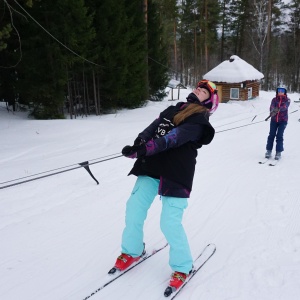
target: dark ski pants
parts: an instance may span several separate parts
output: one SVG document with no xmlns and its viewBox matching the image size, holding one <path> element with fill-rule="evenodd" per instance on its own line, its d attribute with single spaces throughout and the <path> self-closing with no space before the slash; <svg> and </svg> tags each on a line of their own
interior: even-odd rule
<svg viewBox="0 0 300 300">
<path fill-rule="evenodd" d="M 284 131 L 287 125 L 287 122 L 277 122 L 271 121 L 270 124 L 270 130 L 269 135 L 267 141 L 266 150 L 272 151 L 275 137 L 276 137 L 276 152 L 280 152 L 284 151 L 283 142 L 283 137 Z"/>
</svg>

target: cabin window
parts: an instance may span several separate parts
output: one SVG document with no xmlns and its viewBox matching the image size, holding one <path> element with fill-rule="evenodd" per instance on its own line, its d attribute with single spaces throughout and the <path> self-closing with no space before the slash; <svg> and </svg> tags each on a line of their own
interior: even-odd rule
<svg viewBox="0 0 300 300">
<path fill-rule="evenodd" d="M 239 88 L 230 88 L 230 99 L 239 99 Z"/>
</svg>

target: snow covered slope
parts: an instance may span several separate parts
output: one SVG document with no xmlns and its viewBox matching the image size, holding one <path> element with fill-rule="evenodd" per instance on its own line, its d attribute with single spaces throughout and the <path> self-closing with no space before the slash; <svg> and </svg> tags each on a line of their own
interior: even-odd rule
<svg viewBox="0 0 300 300">
<path fill-rule="evenodd" d="M 269 123 L 264 121 L 268 114 L 270 102 L 275 93 L 262 91 L 259 98 L 250 101 L 221 104 L 210 120 L 217 132 L 211 145 L 205 146 L 199 150 L 193 191 L 183 220 L 194 257 L 207 243 L 215 243 L 218 251 L 179 295 L 177 299 L 204 300 L 298 300 L 300 296 L 300 197 L 299 191 L 300 147 L 300 111 L 290 114 L 285 136 L 283 158 L 276 167 L 257 164 L 264 156 Z M 98 186 L 83 168 L 0 190 L 0 300 L 81 300 L 98 288 L 120 252 L 120 243 L 124 220 L 125 204 L 136 178 L 127 175 L 134 161 L 121 157 L 92 165 L 91 170 L 100 183 Z M 118 156 L 123 146 L 131 144 L 139 132 L 157 117 L 161 110 L 174 103 L 167 100 L 160 102 L 149 102 L 146 107 L 133 110 L 123 110 L 111 115 L 65 120 L 42 121 L 30 120 L 22 113 L 7 113 L 4 107 L 0 107 L 0 183 L 67 166 L 75 167 L 77 163 Z M 125 300 L 164 299 L 163 293 L 171 273 L 168 263 L 168 247 L 91 298 L 93 300 Z M 161 204 L 158 196 L 149 212 L 145 227 L 145 244 L 151 248 L 166 243 L 159 227 Z M 299 110 L 299 103 L 292 102 L 299 99 L 299 94 L 289 94 L 292 101 L 289 111 Z M 184 90 L 181 97 L 183 101 L 191 90 Z"/>
</svg>

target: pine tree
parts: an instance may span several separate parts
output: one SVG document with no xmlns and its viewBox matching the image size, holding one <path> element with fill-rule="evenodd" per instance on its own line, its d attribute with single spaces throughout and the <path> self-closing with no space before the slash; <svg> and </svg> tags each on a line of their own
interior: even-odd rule
<svg viewBox="0 0 300 300">
<path fill-rule="evenodd" d="M 228 42 L 228 37 L 230 37 L 230 27 L 231 17 L 229 7 L 230 9 L 229 4 L 230 0 L 221 0 L 220 3 L 220 9 L 221 31 L 220 58 L 220 62 L 222 62 L 230 56 L 232 55 L 232 53 L 230 49 L 228 52 L 229 47 Z"/>
<path fill-rule="evenodd" d="M 128 47 L 128 54 L 127 58 L 128 64 L 128 74 L 126 80 L 127 89 L 125 93 L 125 97 L 123 100 L 126 107 L 138 107 L 144 104 L 148 98 L 149 92 L 149 84 L 148 80 L 149 76 L 148 71 L 148 62 L 147 58 L 148 54 L 147 26 L 143 9 L 143 0 L 125 0 L 126 13 L 128 20 L 128 30 L 130 33 L 130 37 Z"/>
<path fill-rule="evenodd" d="M 229 35 L 227 40 L 228 54 L 230 55 L 235 54 L 242 57 L 244 56 L 244 51 L 250 46 L 246 43 L 249 38 L 249 32 L 246 31 L 249 27 L 250 15 L 250 10 L 249 6 L 250 4 L 250 0 L 231 0 L 229 4 L 229 11 L 228 15 L 232 18 L 229 21 Z"/>
<path fill-rule="evenodd" d="M 149 83 L 150 89 L 149 91 L 152 99 L 158 100 L 162 100 L 165 95 L 166 95 L 164 90 L 167 85 L 169 79 L 168 75 L 167 58 L 167 50 L 166 43 L 163 39 L 163 30 L 162 25 L 159 18 L 159 11 L 156 4 L 149 0 L 148 13 L 148 50 L 149 60 Z"/>
<path fill-rule="evenodd" d="M 101 102 L 101 110 L 106 111 L 112 108 L 125 107 L 137 107 L 143 104 L 145 100 L 145 88 L 146 84 L 143 79 L 146 70 L 145 59 L 145 25 L 143 20 L 141 1 L 137 0 L 131 1 L 105 0 L 100 2 L 86 1 L 91 10 L 95 12 L 93 25 L 97 33 L 94 45 L 98 56 L 97 63 L 102 66 L 96 69 L 96 74 L 100 92 Z"/>
<path fill-rule="evenodd" d="M 35 5 L 27 12 L 40 24 L 38 25 L 30 19 L 21 19 L 20 33 L 22 46 L 22 60 L 16 71 L 18 75 L 18 90 L 22 101 L 32 106 L 32 115 L 36 118 L 46 119 L 63 117 L 63 109 L 66 93 L 66 87 L 68 79 L 67 72 L 76 62 L 83 59 L 73 53 L 84 56 L 87 44 L 93 37 L 93 32 L 90 28 L 91 19 L 88 15 L 83 0 L 60 0 L 62 1 L 42 2 L 38 5 Z M 57 40 L 66 45 L 69 49 L 62 46 Z M 49 31 L 51 35 L 47 34 L 42 27 Z"/>
<path fill-rule="evenodd" d="M 13 9 L 9 2 L 3 2 L 0 7 L 1 22 L 0 31 L 0 51 L 7 48 L 7 40 L 11 37 L 11 33 L 13 29 L 12 21 L 14 21 L 10 18 L 12 17 L 11 13 L 13 12 Z M 19 3 L 29 7 L 32 7 L 34 0 L 20 0 Z"/>
<path fill-rule="evenodd" d="M 218 50 L 218 40 L 217 29 L 220 21 L 219 18 L 219 4 L 217 0 L 208 0 L 204 1 L 196 0 L 186 0 L 181 2 L 181 6 L 179 10 L 180 14 L 180 26 L 178 31 L 179 35 L 179 42 L 181 53 L 181 72 L 185 74 L 185 78 L 180 80 L 186 84 L 195 85 L 198 80 L 212 67 L 216 65 L 217 59 L 215 54 Z"/>
<path fill-rule="evenodd" d="M 99 72 L 101 96 L 101 103 L 103 110 L 112 107 L 117 107 L 120 100 L 123 96 L 126 79 L 127 71 L 126 53 L 127 51 L 126 47 L 128 43 L 129 35 L 127 31 L 127 21 L 123 1 L 113 0 L 105 0 L 98 4 L 95 3 L 95 16 L 94 23 L 97 33 L 96 42 L 98 45 L 98 64 L 104 67 Z"/>
<path fill-rule="evenodd" d="M 19 95 L 16 87 L 18 80 L 18 76 L 16 70 L 16 68 L 19 64 L 22 58 L 21 48 L 21 44 L 19 38 L 19 19 L 14 12 L 20 8 L 11 6 L 12 3 L 8 2 L 3 2 L 0 7 L 1 22 L 0 31 L 0 70 L 1 68 L 0 77 L 0 99 L 3 99 L 13 108 L 14 112 L 16 108 L 16 104 L 19 100 Z M 31 7 L 34 1 L 26 0 L 21 0 L 18 2 L 26 7 Z"/>
<path fill-rule="evenodd" d="M 285 42 L 286 49 L 284 59 L 285 57 L 285 62 L 289 67 L 287 71 L 289 75 L 287 81 L 291 87 L 291 91 L 300 91 L 300 50 L 299 52 L 300 46 L 300 0 L 292 0 L 287 7 L 289 11 L 289 19 L 288 26 L 289 28 L 287 36 L 290 38 Z"/>
</svg>

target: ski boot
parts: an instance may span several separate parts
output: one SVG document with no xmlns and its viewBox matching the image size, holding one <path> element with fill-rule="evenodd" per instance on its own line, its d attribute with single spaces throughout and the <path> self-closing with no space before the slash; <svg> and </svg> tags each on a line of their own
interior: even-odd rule
<svg viewBox="0 0 300 300">
<path fill-rule="evenodd" d="M 146 253 L 145 249 L 145 245 L 144 244 L 144 249 L 141 255 L 142 256 L 134 257 L 133 257 L 127 254 L 123 253 L 119 256 L 118 257 L 113 268 L 107 273 L 111 275 L 114 274 L 118 271 L 123 271 L 130 267 L 132 264 L 140 260 Z"/>
<path fill-rule="evenodd" d="M 265 154 L 265 158 L 269 159 L 271 156 L 271 150 L 267 150 Z"/>
<path fill-rule="evenodd" d="M 175 271 L 171 276 L 170 283 L 169 281 L 169 285 L 166 289 L 164 293 L 164 296 L 167 297 L 169 296 L 183 285 L 186 280 L 190 274 L 191 273 L 187 274 Z"/>
<path fill-rule="evenodd" d="M 281 152 L 276 152 L 275 156 L 275 160 L 279 160 L 281 157 Z"/>
</svg>

